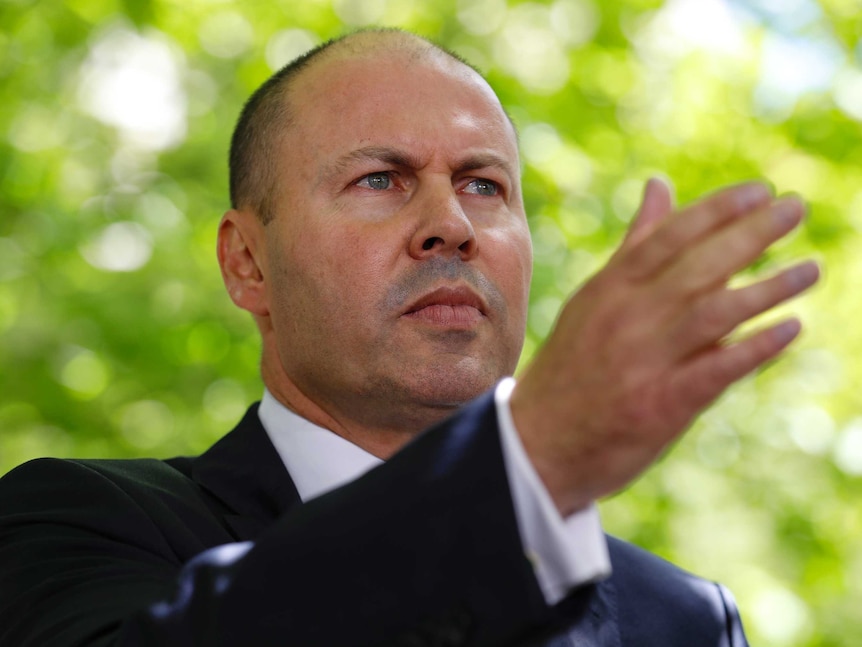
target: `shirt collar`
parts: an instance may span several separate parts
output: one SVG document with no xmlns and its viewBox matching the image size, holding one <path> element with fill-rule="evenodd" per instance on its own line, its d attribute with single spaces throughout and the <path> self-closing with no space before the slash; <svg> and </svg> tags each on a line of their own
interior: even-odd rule
<svg viewBox="0 0 862 647">
<path fill-rule="evenodd" d="M 354 480 L 376 466 L 380 465 L 383 461 L 335 433 L 312 423 L 293 412 L 278 401 L 269 391 L 265 390 L 258 412 L 261 423 L 289 473 L 302 501 L 307 501 Z"/>
</svg>

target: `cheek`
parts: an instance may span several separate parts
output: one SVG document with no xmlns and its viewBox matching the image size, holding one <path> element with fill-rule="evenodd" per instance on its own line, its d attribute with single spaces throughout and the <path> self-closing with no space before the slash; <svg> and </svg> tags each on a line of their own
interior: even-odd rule
<svg viewBox="0 0 862 647">
<path fill-rule="evenodd" d="M 516 315 L 515 308 L 525 312 L 529 294 L 529 289 L 532 272 L 532 248 L 527 226 L 510 228 L 492 233 L 486 238 L 486 257 L 501 290 L 505 291 L 513 315 Z"/>
<path fill-rule="evenodd" d="M 297 265 L 308 297 L 327 310 L 340 310 L 337 316 L 361 322 L 378 306 L 392 280 L 395 266 L 395 257 L 392 244 L 386 245 L 384 236 L 353 227 L 334 225 L 332 229 L 319 235 L 306 235 L 298 238 L 295 253 L 298 259 Z"/>
</svg>

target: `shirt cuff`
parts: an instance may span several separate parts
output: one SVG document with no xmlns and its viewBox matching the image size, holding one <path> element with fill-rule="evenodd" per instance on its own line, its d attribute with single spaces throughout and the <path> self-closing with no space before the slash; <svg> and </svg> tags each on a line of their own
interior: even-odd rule
<svg viewBox="0 0 862 647">
<path fill-rule="evenodd" d="M 540 587 L 548 604 L 553 605 L 565 598 L 573 588 L 606 578 L 612 573 L 606 540 L 595 503 L 563 519 L 527 455 L 514 424 L 509 403 L 515 380 L 508 378 L 500 382 L 495 391 L 495 402 L 502 443 L 504 460 L 521 540 L 528 558 L 532 564 Z"/>
</svg>

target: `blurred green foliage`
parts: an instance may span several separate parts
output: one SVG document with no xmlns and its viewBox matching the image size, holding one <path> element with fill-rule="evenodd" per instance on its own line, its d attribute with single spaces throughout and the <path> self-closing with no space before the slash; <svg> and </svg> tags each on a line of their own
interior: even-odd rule
<svg viewBox="0 0 862 647">
<path fill-rule="evenodd" d="M 263 389 L 257 373 L 258 340 L 252 323 L 224 295 L 214 255 L 216 225 L 227 204 L 226 153 L 230 132 L 243 101 L 273 70 L 322 40 L 370 23 L 401 26 L 438 40 L 476 63 L 487 75 L 521 129 L 526 200 L 535 242 L 536 265 L 526 358 L 547 333 L 564 298 L 606 259 L 624 232 L 646 179 L 656 173 L 674 180 L 682 203 L 725 183 L 763 176 L 781 192 L 801 192 L 812 206 L 805 228 L 758 263 L 756 273 L 766 273 L 796 257 L 813 256 L 823 263 L 826 277 L 815 291 L 769 317 L 795 312 L 806 322 L 805 334 L 784 359 L 736 386 L 709 410 L 663 462 L 626 492 L 602 504 L 606 527 L 691 569 L 729 584 L 736 594 L 753 644 L 804 647 L 862 643 L 862 477 L 862 328 L 860 231 L 862 227 L 862 18 L 857 0 L 683 0 L 557 1 L 455 0 L 409 3 L 396 0 L 235 2 L 224 0 L 0 0 L 0 473 L 33 456 L 164 456 L 201 451 L 229 428 Z"/>
</svg>

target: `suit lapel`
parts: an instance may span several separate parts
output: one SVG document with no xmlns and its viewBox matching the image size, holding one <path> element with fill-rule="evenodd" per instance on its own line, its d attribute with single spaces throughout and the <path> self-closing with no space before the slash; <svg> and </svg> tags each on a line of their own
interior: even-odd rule
<svg viewBox="0 0 862 647">
<path fill-rule="evenodd" d="M 619 633 L 618 613 L 615 586 L 611 580 L 606 580 L 597 584 L 580 587 L 557 606 L 554 610 L 555 614 L 560 620 L 549 624 L 549 628 L 543 639 L 530 644 L 539 647 L 621 647 L 621 641 Z"/>
<path fill-rule="evenodd" d="M 591 591 L 587 603 L 587 608 L 580 621 L 568 629 L 567 633 L 572 645 L 579 647 L 620 647 L 621 641 L 619 633 L 618 612 L 615 587 L 612 580 L 607 580 L 586 588 Z"/>
<path fill-rule="evenodd" d="M 239 541 L 252 540 L 291 507 L 301 502 L 294 484 L 260 422 L 255 403 L 237 426 L 206 452 L 192 461 L 192 478 L 227 509 L 223 516 L 225 522 L 233 531 Z"/>
</svg>

